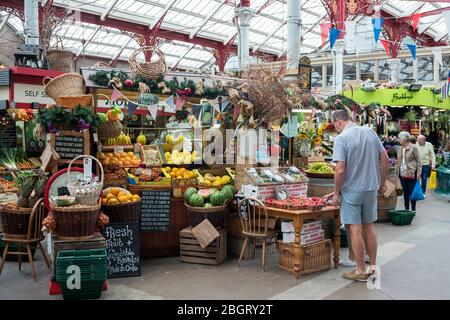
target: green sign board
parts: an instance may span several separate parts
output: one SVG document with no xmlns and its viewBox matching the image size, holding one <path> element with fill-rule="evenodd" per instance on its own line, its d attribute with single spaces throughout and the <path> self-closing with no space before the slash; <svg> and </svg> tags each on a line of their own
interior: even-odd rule
<svg viewBox="0 0 450 320">
<path fill-rule="evenodd" d="M 358 89 L 352 91 L 348 90 L 343 91 L 343 95 L 354 100 L 357 103 L 366 105 L 372 103 L 377 103 L 383 106 L 424 106 L 450 110 L 450 97 L 442 99 L 441 94 L 434 94 L 432 88 L 427 88 L 416 91 L 412 91 L 402 88 L 400 89 L 378 89 L 374 91 L 368 92 Z"/>
</svg>

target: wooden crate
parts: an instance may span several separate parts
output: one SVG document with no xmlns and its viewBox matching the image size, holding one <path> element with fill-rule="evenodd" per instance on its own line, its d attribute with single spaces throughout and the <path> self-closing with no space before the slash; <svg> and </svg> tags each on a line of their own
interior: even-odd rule
<svg viewBox="0 0 450 320">
<path fill-rule="evenodd" d="M 327 239 L 315 243 L 302 246 L 303 250 L 303 260 L 301 263 L 301 275 L 327 270 L 331 268 L 331 240 Z M 286 243 L 279 240 L 277 242 L 277 246 L 279 258 L 279 268 L 292 272 L 294 267 L 294 243 Z"/>
<path fill-rule="evenodd" d="M 48 237 L 47 240 L 51 239 L 51 251 L 49 255 L 51 263 L 51 273 L 52 281 L 56 276 L 56 261 L 57 255 L 59 251 L 70 250 L 82 250 L 97 249 L 106 248 L 106 240 L 101 233 L 97 233 L 88 239 L 78 240 L 64 240 L 60 239 L 56 234 L 52 234 L 51 237 L 52 238 Z"/>
<path fill-rule="evenodd" d="M 227 260 L 227 234 L 225 229 L 218 230 L 220 236 L 216 239 L 206 248 L 202 248 L 195 237 L 192 231 L 192 227 L 188 227 L 180 231 L 180 257 L 182 262 L 212 265 L 219 265 Z"/>
</svg>

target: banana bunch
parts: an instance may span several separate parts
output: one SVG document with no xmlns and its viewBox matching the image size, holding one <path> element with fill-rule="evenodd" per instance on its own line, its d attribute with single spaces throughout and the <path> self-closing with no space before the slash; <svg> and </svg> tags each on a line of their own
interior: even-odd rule
<svg viewBox="0 0 450 320">
<path fill-rule="evenodd" d="M 136 142 L 142 144 L 140 145 L 145 145 L 146 143 L 146 138 L 142 131 L 141 132 L 138 137 L 137 136 Z"/>
<path fill-rule="evenodd" d="M 128 145 L 132 144 L 131 139 L 128 133 L 126 136 L 122 131 L 121 134 L 115 139 L 116 141 L 116 145 Z"/>
<path fill-rule="evenodd" d="M 106 139 L 106 140 L 104 144 L 107 146 L 112 146 L 116 145 L 116 138 L 110 138 Z"/>
</svg>

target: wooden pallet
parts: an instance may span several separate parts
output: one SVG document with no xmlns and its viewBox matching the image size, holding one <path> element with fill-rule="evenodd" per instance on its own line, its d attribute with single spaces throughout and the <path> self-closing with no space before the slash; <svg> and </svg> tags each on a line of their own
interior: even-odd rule
<svg viewBox="0 0 450 320">
<path fill-rule="evenodd" d="M 206 248 L 202 248 L 195 237 L 192 231 L 192 227 L 188 227 L 180 231 L 180 257 L 182 262 L 212 265 L 219 265 L 227 260 L 227 236 L 225 228 L 218 230 L 220 236 L 216 239 Z"/>
</svg>

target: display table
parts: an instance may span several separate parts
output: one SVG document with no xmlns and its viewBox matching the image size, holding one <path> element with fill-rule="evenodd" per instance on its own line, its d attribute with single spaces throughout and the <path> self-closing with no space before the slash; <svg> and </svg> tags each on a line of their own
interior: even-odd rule
<svg viewBox="0 0 450 320">
<path fill-rule="evenodd" d="M 303 255 L 304 253 L 300 241 L 301 230 L 305 220 L 323 220 L 329 218 L 333 218 L 335 223 L 334 242 L 334 268 L 338 268 L 340 247 L 340 223 L 339 208 L 331 206 L 330 207 L 326 207 L 319 211 L 297 210 L 290 210 L 266 207 L 267 211 L 269 217 L 285 219 L 293 221 L 295 235 L 294 244 L 294 267 L 293 272 L 295 277 L 299 279 L 301 272 L 301 261 L 303 261 Z"/>
<path fill-rule="evenodd" d="M 181 230 L 188 226 L 187 214 L 183 198 L 177 198 L 171 197 L 170 216 L 170 222 L 168 231 L 153 231 L 155 232 L 140 231 L 140 252 L 142 258 L 150 257 L 179 256 L 180 249 L 179 234 Z M 142 194 L 142 191 L 155 190 L 171 190 L 171 187 L 155 186 L 151 186 L 129 185 L 129 191 L 135 194 Z"/>
</svg>

